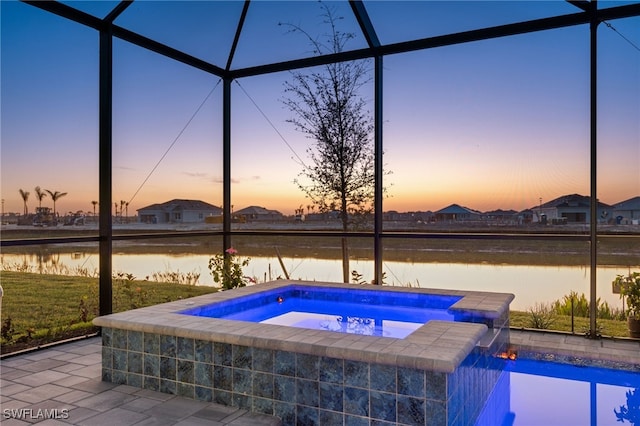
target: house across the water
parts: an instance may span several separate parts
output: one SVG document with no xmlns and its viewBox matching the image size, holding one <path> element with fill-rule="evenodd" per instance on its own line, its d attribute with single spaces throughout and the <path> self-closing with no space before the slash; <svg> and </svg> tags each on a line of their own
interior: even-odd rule
<svg viewBox="0 0 640 426">
<path fill-rule="evenodd" d="M 445 221 L 474 221 L 482 219 L 482 213 L 478 211 L 456 204 L 453 204 L 435 212 L 434 213 L 436 221 L 440 222 Z"/>
<path fill-rule="evenodd" d="M 260 221 L 278 221 L 284 218 L 282 213 L 278 211 L 274 210 L 267 209 L 263 207 L 257 206 L 251 206 L 235 211 L 233 215 L 234 220 L 238 220 L 243 222 Z"/>
<path fill-rule="evenodd" d="M 631 224 L 636 225 L 640 224 L 640 196 L 637 196 L 630 199 L 617 203 L 613 207 L 613 211 L 612 215 L 614 219 L 616 224 Z"/>
<path fill-rule="evenodd" d="M 151 205 L 137 210 L 138 214 L 139 222 L 144 223 L 205 223 L 207 217 L 221 217 L 223 213 L 222 208 L 210 204 L 199 200 L 174 199 L 163 203 Z"/>
<path fill-rule="evenodd" d="M 562 196 L 533 208 L 532 208 L 543 223 L 549 222 L 552 223 L 589 223 L 591 219 L 590 210 L 590 197 L 577 194 L 571 194 Z M 611 219 L 612 206 L 597 201 L 597 216 L 596 220 L 599 222 L 607 222 Z"/>
</svg>

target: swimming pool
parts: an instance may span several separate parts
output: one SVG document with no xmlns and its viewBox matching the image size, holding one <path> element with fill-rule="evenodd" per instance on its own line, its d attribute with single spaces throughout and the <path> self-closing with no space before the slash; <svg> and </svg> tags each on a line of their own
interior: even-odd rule
<svg viewBox="0 0 640 426">
<path fill-rule="evenodd" d="M 640 373 L 596 367 L 589 367 L 526 359 L 518 359 L 514 361 L 501 361 L 504 365 L 504 369 L 475 426 L 528 426 L 581 425 L 606 426 L 620 424 L 636 424 L 640 416 Z M 618 416 L 622 416 L 624 423 L 618 421 Z"/>
<path fill-rule="evenodd" d="M 464 297 L 458 295 L 430 294 L 354 289 L 327 288 L 310 286 L 291 285 L 287 287 L 265 291 L 230 300 L 185 310 L 180 313 L 187 315 L 271 324 L 354 334 L 400 338 L 404 338 L 431 320 L 456 321 L 456 316 L 450 308 Z M 476 322 L 483 322 L 482 316 L 476 316 Z"/>
</svg>

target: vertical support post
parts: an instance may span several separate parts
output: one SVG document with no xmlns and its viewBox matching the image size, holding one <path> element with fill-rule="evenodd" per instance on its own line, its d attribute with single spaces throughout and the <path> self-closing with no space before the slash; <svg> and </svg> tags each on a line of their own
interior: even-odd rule
<svg viewBox="0 0 640 426">
<path fill-rule="evenodd" d="M 374 179 L 375 184 L 374 193 L 374 283 L 382 286 L 383 276 L 383 252 L 381 235 L 383 231 L 383 177 L 384 173 L 383 164 L 383 139 L 382 135 L 383 129 L 383 56 L 376 56 L 374 67 L 374 159 L 375 174 Z"/>
<path fill-rule="evenodd" d="M 107 25 L 100 30 L 99 43 L 99 168 L 99 315 L 107 315 L 112 313 L 112 216 L 111 212 L 112 200 L 112 75 L 113 47 L 111 25 Z"/>
<path fill-rule="evenodd" d="M 230 129 L 231 125 L 231 86 L 232 80 L 224 77 L 223 82 L 223 248 L 224 256 L 226 256 L 225 250 L 231 247 L 231 200 L 231 133 Z"/>
<path fill-rule="evenodd" d="M 597 17 L 597 0 L 593 0 L 591 4 L 590 39 L 590 195 L 590 296 L 590 313 L 589 338 L 597 338 L 597 326 L 596 322 L 597 308 L 596 304 L 597 296 L 597 254 L 598 250 L 597 207 L 598 203 L 597 194 L 597 29 L 600 22 Z"/>
</svg>

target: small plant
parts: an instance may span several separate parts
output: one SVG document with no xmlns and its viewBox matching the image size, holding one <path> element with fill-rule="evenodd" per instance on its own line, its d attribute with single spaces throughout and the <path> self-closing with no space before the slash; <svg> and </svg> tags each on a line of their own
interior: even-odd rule
<svg viewBox="0 0 640 426">
<path fill-rule="evenodd" d="M 612 284 L 620 288 L 620 297 L 626 300 L 628 316 L 634 318 L 640 319 L 640 272 L 633 272 L 625 276 L 623 275 L 617 275 Z"/>
<path fill-rule="evenodd" d="M 183 285 L 197 285 L 200 277 L 200 273 L 195 271 L 186 273 L 178 271 L 166 271 L 160 272 L 153 273 L 151 277 L 151 281 L 169 283 L 175 283 Z M 150 280 L 148 276 L 145 280 Z"/>
<path fill-rule="evenodd" d="M 79 305 L 79 318 L 80 322 L 87 322 L 91 320 L 95 316 L 98 314 L 98 310 L 96 304 L 92 302 L 96 299 L 95 298 L 91 298 L 85 295 L 83 295 L 80 300 Z"/>
<path fill-rule="evenodd" d="M 352 270 L 351 275 L 352 283 L 357 284 L 363 285 L 364 284 L 368 284 L 368 282 L 364 279 L 363 275 L 358 272 L 357 270 Z M 386 274 L 384 271 L 382 274 L 382 285 L 385 285 Z M 375 284 L 375 280 L 371 280 L 371 284 Z"/>
<path fill-rule="evenodd" d="M 14 325 L 13 325 L 11 317 L 9 315 L 2 323 L 1 337 L 7 342 L 12 342 L 15 331 Z"/>
<path fill-rule="evenodd" d="M 208 266 L 215 283 L 219 284 L 223 290 L 227 290 L 246 286 L 247 282 L 253 280 L 244 276 L 242 268 L 248 266 L 250 258 L 246 258 L 242 259 L 236 255 L 239 253 L 233 248 L 229 248 L 222 254 L 217 254 L 210 258 Z"/>
<path fill-rule="evenodd" d="M 595 337 L 600 338 L 603 336 L 603 331 L 604 333 L 605 329 L 601 324 L 602 323 L 596 323 Z M 589 326 L 586 325 L 581 328 L 582 334 L 586 337 L 592 337 L 592 334 Z"/>
<path fill-rule="evenodd" d="M 616 287 L 620 288 L 620 297 L 627 301 L 627 323 L 630 337 L 635 338 L 640 338 L 640 272 L 631 272 L 627 275 L 617 275 L 612 284 Z"/>
<path fill-rule="evenodd" d="M 355 284 L 366 284 L 366 282 L 363 278 L 363 275 L 358 272 L 359 271 L 354 270 L 351 272 L 352 282 Z"/>
<path fill-rule="evenodd" d="M 537 329 L 549 329 L 553 323 L 555 319 L 555 314 L 553 310 L 547 304 L 541 303 L 536 303 L 533 307 L 529 309 L 530 319 L 529 327 Z"/>
<path fill-rule="evenodd" d="M 26 332 L 26 339 L 31 340 L 33 337 L 33 335 L 36 331 L 37 330 L 33 327 L 29 327 L 25 330 Z"/>
<path fill-rule="evenodd" d="M 145 290 L 140 287 L 134 287 L 133 285 L 136 278 L 133 274 L 119 272 L 113 278 L 113 294 L 114 308 L 117 312 L 119 310 L 136 309 L 145 306 L 151 294 L 148 290 Z"/>
<path fill-rule="evenodd" d="M 99 315 L 98 292 L 98 287 L 95 285 L 91 285 L 87 287 L 88 295 L 84 294 L 80 297 L 80 301 L 78 306 L 79 312 L 79 322 L 87 322 L 91 321 L 94 317 Z"/>
<path fill-rule="evenodd" d="M 85 296 L 81 298 L 79 306 L 79 318 L 81 322 L 87 322 L 88 320 L 89 315 L 89 311 L 86 300 L 86 296 Z"/>
</svg>

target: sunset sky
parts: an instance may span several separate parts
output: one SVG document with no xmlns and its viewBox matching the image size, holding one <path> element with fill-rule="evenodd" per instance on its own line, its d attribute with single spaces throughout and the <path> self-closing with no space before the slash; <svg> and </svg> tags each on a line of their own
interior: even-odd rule
<svg viewBox="0 0 640 426">
<path fill-rule="evenodd" d="M 589 194 L 589 28 L 580 26 L 385 57 L 384 62 L 384 158 L 388 196 L 383 210 L 437 210 L 455 202 L 477 210 L 524 209 L 569 193 Z M 19 188 L 32 193 L 27 204 L 31 213 L 38 204 L 34 187 L 69 193 L 56 203 L 57 212 L 93 211 L 92 200 L 98 200 L 98 32 L 26 4 L 2 0 L 1 4 L 1 190 L 5 212 L 23 212 Z M 113 200 L 130 202 L 128 215 L 145 206 L 177 198 L 198 199 L 220 206 L 222 202 L 222 84 L 218 78 L 117 39 L 114 43 Z M 286 121 L 292 116 L 282 103 L 284 82 L 292 77 L 287 72 L 237 80 L 232 87 L 232 202 L 235 210 L 254 204 L 290 214 L 298 207 L 310 204 L 293 182 L 308 159 L 306 151 L 310 142 Z M 613 21 L 599 26 L 598 199 L 610 205 L 640 195 L 640 17 Z M 564 1 L 408 2 L 367 1 L 363 2 L 383 44 L 580 11 Z M 114 23 L 224 68 L 242 1 L 160 2 L 136 1 Z M 232 69 L 307 56 L 310 47 L 305 39 L 278 23 L 293 23 L 318 36 L 325 32 L 317 1 L 283 2 L 258 1 L 251 4 Z M 366 46 L 346 1 L 327 3 L 341 16 L 340 29 L 357 34 L 349 48 Z M 118 2 L 64 2 L 103 18 Z M 361 93 L 373 110 L 373 91 Z M 630 3 L 601 1 L 600 8 Z M 53 205 L 48 196 L 42 205 Z"/>
</svg>

